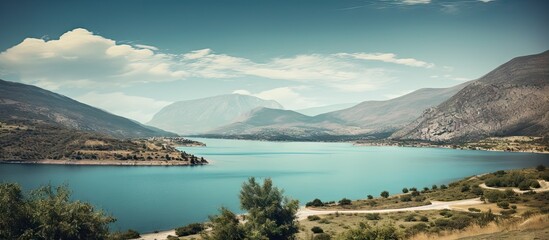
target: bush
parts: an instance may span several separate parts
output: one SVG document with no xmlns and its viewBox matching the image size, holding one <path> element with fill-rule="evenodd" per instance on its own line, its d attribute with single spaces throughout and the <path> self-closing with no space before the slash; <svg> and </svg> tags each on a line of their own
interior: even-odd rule
<svg viewBox="0 0 549 240">
<path fill-rule="evenodd" d="M 436 185 L 432 185 L 432 189 L 431 187 L 432 190 L 437 190 L 438 188 L 438 186 Z"/>
<path fill-rule="evenodd" d="M 371 195 L 367 195 L 367 199 L 373 199 L 373 196 Z"/>
<path fill-rule="evenodd" d="M 313 238 L 313 240 L 331 240 L 331 236 L 329 234 L 323 233 L 319 233 L 321 234 L 316 234 Z"/>
<path fill-rule="evenodd" d="M 379 213 L 369 213 L 365 215 L 365 218 L 369 220 L 381 220 L 381 217 Z"/>
<path fill-rule="evenodd" d="M 471 193 L 476 194 L 474 195 L 479 196 L 483 195 L 483 191 L 480 187 L 476 186 L 473 186 L 471 190 Z"/>
<path fill-rule="evenodd" d="M 509 207 L 509 203 L 506 201 L 499 201 L 501 202 L 497 202 L 497 206 L 503 209 L 508 209 Z"/>
<path fill-rule="evenodd" d="M 545 171 L 546 167 L 544 165 L 540 164 L 541 165 L 536 166 L 536 170 L 542 172 L 540 171 Z"/>
<path fill-rule="evenodd" d="M 410 222 L 414 221 L 413 222 L 417 221 L 414 215 L 412 214 L 408 215 L 404 218 L 405 223 L 406 222 Z"/>
<path fill-rule="evenodd" d="M 414 197 L 418 196 L 421 194 L 417 191 L 411 191 L 411 196 Z"/>
<path fill-rule="evenodd" d="M 426 232 L 427 231 L 429 227 L 427 224 L 423 223 L 419 223 L 412 226 L 405 230 L 405 234 L 407 238 L 409 238 L 417 234 L 422 232 Z"/>
<path fill-rule="evenodd" d="M 321 200 L 317 198 L 317 199 L 312 200 L 314 201 L 308 202 L 306 203 L 306 207 L 312 207 L 310 206 L 317 207 L 321 207 L 325 205 Z"/>
<path fill-rule="evenodd" d="M 380 196 L 384 198 L 388 198 L 389 196 L 389 192 L 387 191 L 382 191 L 380 195 Z"/>
<path fill-rule="evenodd" d="M 461 188 L 461 192 L 465 192 L 470 190 L 470 186 L 468 185 L 463 185 Z"/>
<path fill-rule="evenodd" d="M 317 226 L 315 226 L 311 228 L 311 231 L 316 234 L 321 233 L 323 233 L 324 232 L 322 228 Z"/>
<path fill-rule="evenodd" d="M 481 210 L 476 208 L 469 208 L 467 209 L 471 212 L 481 212 Z"/>
<path fill-rule="evenodd" d="M 338 202 L 340 206 L 341 205 L 351 205 L 352 203 L 352 201 L 350 199 L 344 198 L 342 199 Z"/>
<path fill-rule="evenodd" d="M 311 215 L 306 218 L 310 221 L 316 221 L 321 219 L 319 216 L 315 215 Z"/>
<path fill-rule="evenodd" d="M 428 217 L 424 216 L 421 216 L 420 219 L 420 221 L 424 222 L 428 222 L 429 221 Z"/>
<path fill-rule="evenodd" d="M 409 192 L 408 188 L 403 188 L 402 191 L 404 193 L 408 193 Z"/>
<path fill-rule="evenodd" d="M 412 197 L 409 195 L 401 195 L 400 197 L 400 201 L 404 202 L 408 202 L 412 200 Z"/>
<path fill-rule="evenodd" d="M 445 185 L 443 184 L 439 187 L 442 189 L 446 189 L 449 188 Z"/>
<path fill-rule="evenodd" d="M 516 213 L 516 210 L 514 209 L 509 209 L 507 210 L 502 210 L 501 213 L 502 215 L 507 216 L 511 215 Z"/>
<path fill-rule="evenodd" d="M 109 238 L 109 239 L 114 240 L 124 240 L 140 238 L 140 234 L 136 231 L 131 229 L 129 229 L 125 232 L 122 232 L 112 233 Z"/>
<path fill-rule="evenodd" d="M 203 224 L 201 223 L 191 223 L 191 224 L 181 227 L 175 229 L 175 232 L 177 236 L 182 237 L 180 236 L 185 236 L 197 234 L 204 230 L 205 228 Z"/>
</svg>

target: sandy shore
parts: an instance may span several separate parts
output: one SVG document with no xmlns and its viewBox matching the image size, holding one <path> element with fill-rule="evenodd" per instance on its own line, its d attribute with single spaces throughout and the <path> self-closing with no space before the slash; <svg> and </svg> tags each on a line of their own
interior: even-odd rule
<svg viewBox="0 0 549 240">
<path fill-rule="evenodd" d="M 143 161 L 121 160 L 57 160 L 47 159 L 45 160 L 0 160 L 0 163 L 17 164 L 40 164 L 63 165 L 90 165 L 113 166 L 192 166 L 186 161 L 178 161 L 174 160 L 170 161 L 157 161 L 153 160 L 149 161 Z"/>
</svg>

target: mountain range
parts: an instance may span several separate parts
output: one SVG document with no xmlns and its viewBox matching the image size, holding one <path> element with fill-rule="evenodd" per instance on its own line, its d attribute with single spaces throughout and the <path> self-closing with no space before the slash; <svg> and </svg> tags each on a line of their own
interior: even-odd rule
<svg viewBox="0 0 549 240">
<path fill-rule="evenodd" d="M 224 125 L 230 124 L 237 120 L 242 115 L 247 113 L 256 108 L 263 107 L 278 109 L 284 108 L 278 102 L 271 100 L 264 100 L 253 96 L 237 94 L 229 94 L 192 100 L 175 102 L 163 108 L 157 113 L 156 113 L 148 124 L 162 129 L 186 135 L 206 132 Z"/>
<path fill-rule="evenodd" d="M 132 120 L 112 114 L 100 109 L 84 104 L 72 99 L 56 93 L 33 86 L 24 84 L 0 80 L 0 121 L 9 123 L 12 122 L 19 122 L 43 124 L 47 124 L 59 127 L 103 134 L 118 138 L 139 138 L 157 136 L 176 136 L 176 134 L 168 132 L 148 126 L 143 125 Z"/>
<path fill-rule="evenodd" d="M 456 94 L 436 107 L 428 109 L 417 119 L 391 136 L 394 139 L 413 139 L 433 141 L 469 141 L 492 136 L 509 136 L 516 135 L 549 136 L 549 51 L 539 54 L 515 58 L 468 85 Z"/>
</svg>

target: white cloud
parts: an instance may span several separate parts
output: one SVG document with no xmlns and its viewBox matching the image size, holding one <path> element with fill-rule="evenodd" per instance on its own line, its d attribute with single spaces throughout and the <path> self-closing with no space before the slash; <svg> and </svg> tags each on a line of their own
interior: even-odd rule
<svg viewBox="0 0 549 240">
<path fill-rule="evenodd" d="M 401 2 L 405 4 L 411 5 L 420 4 L 428 4 L 432 1 L 430 0 L 402 0 Z"/>
<path fill-rule="evenodd" d="M 390 53 L 340 53 L 336 56 L 347 57 L 352 57 L 357 59 L 366 60 L 382 61 L 383 62 L 399 64 L 409 66 L 418 67 L 431 68 L 435 66 L 433 63 L 429 63 L 412 58 L 397 58 L 396 54 Z"/>
<path fill-rule="evenodd" d="M 139 48 L 152 50 L 153 51 L 158 51 L 159 49 L 157 47 L 148 45 L 140 44 L 135 44 L 134 46 Z"/>
<path fill-rule="evenodd" d="M 86 29 L 78 28 L 64 34 L 57 40 L 46 41 L 42 39 L 28 38 L 19 44 L 0 53 L 0 68 L 18 75 L 21 81 L 45 87 L 49 89 L 56 89 L 62 86 L 67 87 L 85 87 L 100 84 L 108 84 L 121 85 L 138 82 L 161 81 L 174 80 L 186 76 L 185 72 L 180 70 L 173 70 L 174 64 L 170 55 L 154 53 L 150 48 L 140 48 L 125 44 L 118 44 L 113 40 L 96 35 Z"/>
<path fill-rule="evenodd" d="M 148 122 L 153 116 L 156 113 L 165 106 L 171 104 L 171 102 L 155 100 L 155 99 L 144 97 L 127 95 L 121 92 L 102 93 L 92 92 L 74 98 L 79 101 L 105 110 L 114 114 L 126 117 L 144 123 Z"/>
<path fill-rule="evenodd" d="M 484 3 L 487 3 L 495 1 L 496 0 L 477 0 Z"/>
<path fill-rule="evenodd" d="M 351 91 L 358 92 L 376 89 L 392 79 L 389 71 L 383 68 L 374 68 L 368 65 L 368 60 L 415 67 L 432 68 L 434 64 L 412 58 L 399 58 L 393 53 L 360 53 L 311 54 L 269 59 L 260 63 L 245 58 L 216 53 L 209 48 L 192 51 L 184 54 L 169 54 L 159 53 L 157 47 L 139 44 L 133 45 L 116 43 L 116 41 L 96 35 L 86 29 L 78 28 L 64 34 L 58 39 L 48 40 L 29 38 L 0 54 L 0 72 L 4 75 L 17 75 L 20 81 L 40 86 L 52 90 L 60 88 L 90 88 L 100 86 L 125 86 L 145 82 L 158 82 L 179 80 L 189 78 L 231 78 L 252 77 L 296 81 L 305 84 L 321 85 L 343 91 Z"/>
<path fill-rule="evenodd" d="M 236 90 L 232 92 L 233 94 L 248 95 L 252 95 L 249 91 L 241 89 L 237 90 Z"/>
</svg>

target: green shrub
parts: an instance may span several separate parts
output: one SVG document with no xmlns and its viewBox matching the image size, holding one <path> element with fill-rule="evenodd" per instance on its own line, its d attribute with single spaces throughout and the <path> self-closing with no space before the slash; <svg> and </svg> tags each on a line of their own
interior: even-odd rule
<svg viewBox="0 0 549 240">
<path fill-rule="evenodd" d="M 405 202 L 413 201 L 412 200 L 412 199 L 411 195 L 407 195 L 409 194 L 405 195 L 401 195 L 400 197 L 400 201 Z"/>
<path fill-rule="evenodd" d="M 405 230 L 405 234 L 407 238 L 409 238 L 417 234 L 422 232 L 426 232 L 429 228 L 429 227 L 427 224 L 423 223 L 419 223 L 412 226 Z"/>
<path fill-rule="evenodd" d="M 409 192 L 408 188 L 403 188 L 402 191 L 404 193 L 408 193 Z"/>
<path fill-rule="evenodd" d="M 367 195 L 367 199 L 373 199 L 373 196 L 371 195 Z"/>
<path fill-rule="evenodd" d="M 540 164 L 541 165 L 536 166 L 536 170 L 541 172 L 544 171 L 545 171 L 546 167 L 544 165 Z"/>
<path fill-rule="evenodd" d="M 508 209 L 509 207 L 509 203 L 506 201 L 499 201 L 501 202 L 497 202 L 497 206 L 503 209 Z"/>
<path fill-rule="evenodd" d="M 432 190 L 437 190 L 438 189 L 437 185 L 432 185 L 432 189 L 431 187 Z"/>
<path fill-rule="evenodd" d="M 365 218 L 369 220 L 381 220 L 381 217 L 379 213 L 369 213 L 365 215 Z"/>
<path fill-rule="evenodd" d="M 306 207 L 312 207 L 310 206 L 317 207 L 321 207 L 325 205 L 321 200 L 317 198 L 317 199 L 312 200 L 314 201 L 308 202 L 306 203 Z"/>
<path fill-rule="evenodd" d="M 516 210 L 514 209 L 509 209 L 507 210 L 502 210 L 501 213 L 502 215 L 507 216 L 511 215 L 516 213 Z"/>
<path fill-rule="evenodd" d="M 315 215 L 311 215 L 306 218 L 310 221 L 316 221 L 321 219 L 319 216 Z"/>
<path fill-rule="evenodd" d="M 424 216 L 421 216 L 420 219 L 420 221 L 424 222 L 428 222 L 429 221 L 428 217 Z"/>
<path fill-rule="evenodd" d="M 382 191 L 380 195 L 380 196 L 384 198 L 388 198 L 389 196 L 389 192 L 387 191 Z"/>
<path fill-rule="evenodd" d="M 411 214 L 409 215 L 407 215 L 404 219 L 405 222 L 413 222 L 417 221 L 415 217 L 415 215 Z"/>
<path fill-rule="evenodd" d="M 205 229 L 204 224 L 200 223 L 191 223 L 191 224 L 181 227 L 175 229 L 175 232 L 177 236 L 185 236 L 197 234 L 204 230 Z"/>
<path fill-rule="evenodd" d="M 329 234 L 323 233 L 319 233 L 321 234 L 316 234 L 313 238 L 313 240 L 331 240 L 331 236 Z"/>
<path fill-rule="evenodd" d="M 322 233 L 324 232 L 322 228 L 317 226 L 315 226 L 311 228 L 311 231 L 316 234 L 318 233 Z"/>
<path fill-rule="evenodd" d="M 468 185 L 463 185 L 461 188 L 461 192 L 465 192 L 470 190 L 470 186 Z"/>
<path fill-rule="evenodd" d="M 447 186 L 443 184 L 439 187 L 442 189 L 447 189 Z"/>
<path fill-rule="evenodd" d="M 352 203 L 350 199 L 344 198 L 342 199 L 338 202 L 340 206 L 341 205 L 351 205 Z"/>
<path fill-rule="evenodd" d="M 471 212 L 481 212 L 481 210 L 477 208 L 469 208 L 467 209 Z"/>
</svg>

